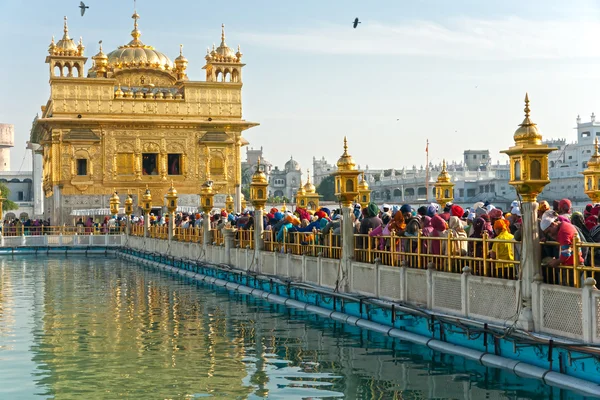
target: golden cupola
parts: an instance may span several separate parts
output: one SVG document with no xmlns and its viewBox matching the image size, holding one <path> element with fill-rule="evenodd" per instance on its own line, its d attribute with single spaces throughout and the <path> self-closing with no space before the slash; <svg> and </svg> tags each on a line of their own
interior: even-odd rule
<svg viewBox="0 0 600 400">
<path fill-rule="evenodd" d="M 344 152 L 337 162 L 338 171 L 349 171 L 354 170 L 356 169 L 356 165 L 352 157 L 348 154 L 347 149 L 347 141 L 345 136 L 344 139 Z"/>
<path fill-rule="evenodd" d="M 96 75 L 94 77 L 107 77 L 108 65 L 108 57 L 103 51 L 102 45 L 102 41 L 99 41 L 99 52 L 92 57 L 93 62 L 93 66 L 88 72 L 88 76 Z"/>
<path fill-rule="evenodd" d="M 183 55 L 183 46 L 184 45 L 180 44 L 180 54 L 175 60 L 175 66 L 176 76 L 178 81 L 187 80 L 188 78 L 186 73 L 185 72 L 187 68 L 188 62 L 187 57 L 186 59 Z"/>
<path fill-rule="evenodd" d="M 83 47 L 81 44 L 81 48 L 70 38 L 68 32 L 67 18 L 65 15 L 64 19 L 63 36 L 56 44 L 53 37 L 48 51 L 51 56 L 83 56 Z"/>
<path fill-rule="evenodd" d="M 50 77 L 66 77 L 71 78 L 83 77 L 83 71 L 84 65 L 87 59 L 83 56 L 85 48 L 81 38 L 77 45 L 69 36 L 69 32 L 67 22 L 67 17 L 64 16 L 63 37 L 56 43 L 53 36 L 45 62 L 50 65 Z"/>
<path fill-rule="evenodd" d="M 302 183 L 302 180 L 300 180 L 300 186 L 297 192 L 297 195 L 305 195 L 306 193 L 306 189 L 305 191 L 304 187 Z"/>
<path fill-rule="evenodd" d="M 367 182 L 364 171 L 362 173 L 362 180 L 359 182 L 358 187 L 358 203 L 360 203 L 362 207 L 367 207 L 370 202 L 370 197 L 371 191 Z"/>
<path fill-rule="evenodd" d="M 542 143 L 542 136 L 538 129 L 537 125 L 531 121 L 528 94 L 525 95 L 525 118 L 514 134 L 515 145 L 501 152 L 508 155 L 510 159 L 510 177 L 509 184 L 513 186 L 516 190 L 518 195 L 526 202 L 532 202 L 536 201 L 538 195 L 549 182 L 550 184 L 548 165 L 548 154 L 556 149 Z"/>
<path fill-rule="evenodd" d="M 335 194 L 344 207 L 350 207 L 359 194 L 358 189 L 358 177 L 360 174 L 352 157 L 348 153 L 347 140 L 344 136 L 344 151 L 341 157 L 338 159 L 337 164 L 338 170 L 334 173 L 335 185 Z"/>
<path fill-rule="evenodd" d="M 306 194 L 313 194 L 317 191 L 316 190 L 315 186 L 311 183 L 310 178 L 310 172 L 307 168 L 307 182 L 304 186 L 304 190 Z"/>
<path fill-rule="evenodd" d="M 584 177 L 584 186 L 585 192 L 591 200 L 595 203 L 600 203 L 600 159 L 599 144 L 598 137 L 596 137 L 594 145 L 595 150 L 593 155 L 592 155 L 587 164 L 587 168 L 582 173 Z"/>
<path fill-rule="evenodd" d="M 213 43 L 212 50 L 207 48 L 207 53 L 205 57 L 206 65 L 202 68 L 206 70 L 206 81 L 209 82 L 241 83 L 241 71 L 244 64 L 241 63 L 242 54 L 239 46 L 236 52 L 225 43 L 225 33 L 224 26 L 222 23 L 221 42 L 217 49 Z"/>
<path fill-rule="evenodd" d="M 454 189 L 454 185 L 451 181 L 451 178 L 447 170 L 446 160 L 443 160 L 442 169 L 439 174 L 435 186 L 435 195 L 437 203 L 441 205 L 444 205 L 449 202 L 453 202 Z"/>
</svg>

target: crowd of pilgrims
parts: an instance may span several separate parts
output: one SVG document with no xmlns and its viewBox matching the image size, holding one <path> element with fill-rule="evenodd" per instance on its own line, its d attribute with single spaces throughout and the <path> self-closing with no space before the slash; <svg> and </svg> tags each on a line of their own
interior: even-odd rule
<svg viewBox="0 0 600 400">
<path fill-rule="evenodd" d="M 503 242 L 491 242 L 488 253 L 491 258 L 510 261 L 518 259 L 519 246 L 504 241 L 521 241 L 522 229 L 521 209 L 515 200 L 506 211 L 487 202 L 479 202 L 466 209 L 456 204 L 448 203 L 442 208 L 434 203 L 415 208 L 408 204 L 394 205 L 369 203 L 367 208 L 355 203 L 351 216 L 355 234 L 368 235 L 372 237 L 384 237 L 392 235 L 408 238 L 417 236 L 446 238 L 449 234 L 455 239 L 480 238 L 499 239 Z M 540 201 L 538 209 L 538 220 L 540 231 L 540 240 L 558 242 L 558 246 L 542 246 L 544 263 L 550 266 L 573 265 L 575 258 L 573 244 L 576 237 L 583 243 L 600 243 L 600 204 L 588 204 L 583 212 L 572 212 L 570 199 L 555 200 L 552 206 L 546 201 Z M 299 240 L 305 243 L 315 240 L 314 232 L 337 236 L 341 235 L 341 224 L 342 216 L 339 209 L 333 211 L 326 207 L 322 207 L 315 211 L 301 208 L 283 211 L 273 207 L 264 216 L 264 230 L 271 232 L 272 240 L 278 242 Z M 211 229 L 221 229 L 225 227 L 234 227 L 240 230 L 254 229 L 254 212 L 249 210 L 236 214 L 221 210 L 211 214 Z M 446 249 L 446 241 L 432 240 L 422 249 L 423 253 L 445 255 L 450 251 L 455 255 L 482 257 L 483 253 L 481 242 L 453 241 L 457 243 L 453 249 Z M 94 222 L 92 217 L 78 219 L 75 225 L 84 232 L 112 233 L 122 231 L 127 223 L 125 217 L 106 217 L 100 222 Z M 9 234 L 12 229 L 16 231 L 25 230 L 33 234 L 40 227 L 50 225 L 50 221 L 29 219 L 25 221 L 15 219 L 4 221 L 4 233 Z M 181 228 L 200 228 L 202 224 L 202 214 L 198 213 L 176 213 L 175 226 Z M 578 250 L 579 263 L 589 265 L 597 256 L 583 247 Z M 168 224 L 169 215 L 150 215 L 150 222 L 154 227 Z M 376 243 L 379 250 L 389 250 L 390 241 L 381 240 Z M 132 216 L 132 224 L 144 225 L 143 216 Z M 296 232 L 306 235 L 289 235 Z"/>
</svg>

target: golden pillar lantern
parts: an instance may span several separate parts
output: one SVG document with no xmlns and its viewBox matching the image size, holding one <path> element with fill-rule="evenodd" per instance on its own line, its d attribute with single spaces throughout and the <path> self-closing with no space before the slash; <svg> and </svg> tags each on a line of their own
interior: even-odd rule
<svg viewBox="0 0 600 400">
<path fill-rule="evenodd" d="M 344 152 L 337 162 L 338 169 L 334 176 L 335 176 L 335 194 L 339 199 L 343 207 L 350 207 L 355 199 L 358 195 L 358 176 L 361 172 L 356 169 L 356 165 L 354 161 L 347 151 L 347 140 L 344 136 Z"/>
<path fill-rule="evenodd" d="M 112 215 L 116 216 L 119 212 L 120 200 L 118 194 L 116 190 L 114 190 L 113 194 L 110 199 L 109 201 L 110 207 L 110 211 Z"/>
<path fill-rule="evenodd" d="M 438 177 L 435 186 L 435 192 L 436 202 L 441 205 L 448 203 L 453 201 L 454 185 L 451 181 L 451 179 L 447 169 L 446 161 L 444 159 L 442 165 L 442 169 Z"/>
<path fill-rule="evenodd" d="M 241 197 L 241 205 L 242 211 L 246 210 L 247 208 L 247 199 L 246 201 L 245 196 L 242 192 Z"/>
<path fill-rule="evenodd" d="M 234 211 L 234 202 L 233 197 L 229 194 L 228 194 L 225 200 L 225 210 L 226 208 L 227 213 L 233 213 Z"/>
<path fill-rule="evenodd" d="M 283 212 L 287 211 L 287 209 L 285 201 L 283 201 L 283 204 L 281 208 L 281 212 Z"/>
<path fill-rule="evenodd" d="M 307 182 L 304 186 L 305 195 L 306 201 L 306 209 L 317 210 L 319 207 L 319 203 L 320 197 L 316 190 L 315 186 L 310 182 L 310 172 L 307 168 Z"/>
<path fill-rule="evenodd" d="M 530 112 L 528 94 L 525 95 L 525 118 L 514 134 L 515 146 L 500 152 L 507 154 L 510 159 L 510 179 L 509 184 L 513 186 L 525 202 L 535 202 L 538 195 L 550 181 L 548 170 L 548 154 L 556 149 L 542 143 L 542 136 L 537 127 L 537 125 L 530 120 Z"/>
<path fill-rule="evenodd" d="M 142 197 L 142 208 L 144 212 L 144 213 L 149 215 L 152 209 L 152 198 L 151 193 L 147 185 L 146 188 L 145 192 Z"/>
<path fill-rule="evenodd" d="M 358 201 L 363 208 L 367 207 L 370 202 L 370 197 L 371 191 L 365 177 L 364 171 L 362 174 L 362 179 L 360 183 L 359 182 L 358 190 L 359 194 L 358 197 Z"/>
<path fill-rule="evenodd" d="M 212 188 L 213 182 L 210 178 L 209 175 L 206 182 L 202 184 L 200 191 L 200 199 L 201 207 L 204 213 L 209 214 L 214 207 L 214 193 Z"/>
<path fill-rule="evenodd" d="M 589 161 L 588 161 L 586 170 L 582 172 L 584 179 L 584 187 L 586 195 L 591 199 L 593 203 L 600 203 L 600 159 L 599 144 L 598 137 L 596 137 L 594 145 L 595 150 Z"/>
<path fill-rule="evenodd" d="M 131 194 L 129 192 L 128 195 L 125 201 L 125 213 L 129 219 L 130 217 L 133 213 L 133 198 Z"/>
<path fill-rule="evenodd" d="M 300 186 L 296 194 L 296 207 L 299 208 L 305 208 L 307 207 L 307 203 L 306 192 L 302 183 L 302 180 L 300 180 Z"/>
<path fill-rule="evenodd" d="M 259 157 L 255 173 L 252 176 L 252 180 L 250 186 L 250 193 L 251 201 L 256 209 L 263 210 L 265 206 L 267 199 L 267 192 L 268 182 L 266 176 L 260 167 L 260 159 Z"/>
<path fill-rule="evenodd" d="M 171 181 L 171 185 L 166 195 L 167 203 L 167 208 L 168 212 L 172 214 L 176 211 L 178 204 L 178 198 L 177 191 L 174 187 L 173 185 L 173 181 Z"/>
</svg>

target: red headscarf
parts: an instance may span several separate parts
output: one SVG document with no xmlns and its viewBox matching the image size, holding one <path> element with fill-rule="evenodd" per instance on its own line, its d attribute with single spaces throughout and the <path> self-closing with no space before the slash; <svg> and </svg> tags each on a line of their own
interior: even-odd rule
<svg viewBox="0 0 600 400">
<path fill-rule="evenodd" d="M 464 214 L 464 209 L 458 205 L 457 204 L 453 204 L 455 205 L 452 205 L 450 210 L 451 214 L 451 216 L 455 216 L 459 218 L 462 218 Z"/>
</svg>

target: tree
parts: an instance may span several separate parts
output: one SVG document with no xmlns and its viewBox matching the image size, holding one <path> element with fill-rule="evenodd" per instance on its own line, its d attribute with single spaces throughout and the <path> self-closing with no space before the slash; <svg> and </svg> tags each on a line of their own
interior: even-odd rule
<svg viewBox="0 0 600 400">
<path fill-rule="evenodd" d="M 323 179 L 319 185 L 318 184 L 317 192 L 322 198 L 323 201 L 336 201 L 337 199 L 335 195 L 335 180 L 333 174 Z"/>
<path fill-rule="evenodd" d="M 1 182 L 0 183 L 0 188 L 2 197 L 5 199 L 2 203 L 3 203 L 3 212 L 7 211 L 14 210 L 18 209 L 20 207 L 17 204 L 10 200 L 8 200 L 8 198 L 11 192 L 9 188 L 7 187 L 5 183 Z"/>
</svg>

